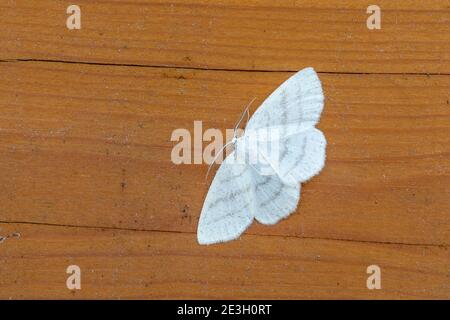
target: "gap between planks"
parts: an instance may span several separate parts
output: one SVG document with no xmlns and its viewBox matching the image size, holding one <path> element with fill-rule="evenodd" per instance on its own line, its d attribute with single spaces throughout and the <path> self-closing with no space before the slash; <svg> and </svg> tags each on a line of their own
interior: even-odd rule
<svg viewBox="0 0 450 320">
<path fill-rule="evenodd" d="M 448 244 L 437 244 L 415 243 L 407 243 L 383 241 L 377 241 L 359 240 L 340 238 L 315 237 L 290 235 L 261 234 L 260 234 L 246 233 L 245 235 L 260 237 L 292 238 L 301 240 L 302 239 L 318 240 L 347 242 L 362 243 L 384 245 L 398 245 L 402 246 L 425 247 L 431 247 L 443 249 L 447 249 Z M 130 228 L 103 226 L 74 225 L 70 224 L 45 223 L 41 222 L 21 221 L 0 221 L 0 224 L 13 224 L 32 225 L 52 227 L 74 228 L 83 229 L 91 229 L 110 230 L 134 232 L 174 233 L 181 234 L 194 234 L 197 232 L 168 230 L 146 229 Z"/>
<path fill-rule="evenodd" d="M 239 69 L 217 68 L 198 67 L 170 65 L 153 65 L 137 64 L 115 63 L 108 63 L 84 61 L 61 60 L 43 59 L 21 58 L 19 59 L 0 59 L 0 63 L 29 62 L 55 63 L 72 64 L 92 65 L 103 66 L 127 67 L 150 68 L 168 68 L 173 69 L 194 70 L 209 71 L 242 72 L 272 73 L 292 73 L 300 70 L 274 70 L 252 69 Z M 450 73 L 440 73 L 432 72 L 428 73 L 402 72 L 350 72 L 328 71 L 317 71 L 318 74 L 357 75 L 405 75 L 420 76 L 418 75 L 427 76 L 448 76 Z"/>
</svg>

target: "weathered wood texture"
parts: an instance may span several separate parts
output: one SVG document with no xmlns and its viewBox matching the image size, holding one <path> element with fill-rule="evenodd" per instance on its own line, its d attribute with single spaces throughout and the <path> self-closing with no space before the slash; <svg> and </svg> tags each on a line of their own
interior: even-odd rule
<svg viewBox="0 0 450 320">
<path fill-rule="evenodd" d="M 261 73 L 176 70 L 172 69 L 75 65 L 59 63 L 0 63 L 2 101 L 0 164 L 5 169 L 0 179 L 2 220 L 75 225 L 100 226 L 138 229 L 194 232 L 205 194 L 210 183 L 205 180 L 207 165 L 174 165 L 171 161 L 171 149 L 176 143 L 170 141 L 172 132 L 178 128 L 186 128 L 193 132 L 193 121 L 202 119 L 204 128 L 232 128 L 244 105 L 253 97 L 257 97 L 256 106 L 290 73 Z M 449 76 L 334 75 L 324 74 L 321 77 L 328 100 L 319 126 L 328 138 L 327 164 L 323 172 L 302 189 L 303 198 L 297 214 L 275 226 L 253 226 L 249 233 L 289 235 L 387 242 L 430 244 L 448 244 L 450 180 L 450 115 L 448 101 Z"/>
<path fill-rule="evenodd" d="M 450 73 L 450 9 L 446 0 L 416 0 L 400 1 L 380 0 L 375 3 L 382 8 L 382 30 L 370 31 L 366 27 L 367 7 L 373 2 L 365 0 L 308 1 L 275 1 L 271 0 L 249 1 L 232 0 L 228 1 L 191 0 L 159 1 L 138 0 L 130 1 L 103 1 L 81 0 L 76 2 L 82 8 L 82 28 L 80 32 L 66 30 L 65 25 L 67 2 L 44 0 L 39 1 L 3 1 L 0 5 L 0 19 L 2 26 L 0 37 L 0 59 L 42 59 L 150 65 L 186 66 L 206 68 L 258 70 L 286 70 L 293 71 L 312 65 L 319 71 L 358 72 L 381 72 Z"/>
<path fill-rule="evenodd" d="M 12 232 L 20 230 L 22 238 L 6 240 L 2 245 L 0 253 L 0 274 L 9 276 L 0 278 L 0 297 L 5 298 L 177 298 L 356 298 L 448 298 L 448 248 L 425 246 L 397 245 L 330 240 L 269 237 L 251 235 L 222 246 L 203 247 L 198 245 L 193 234 L 179 233 L 123 231 L 0 224 L 5 231 Z M 366 290 L 366 268 L 375 262 L 382 268 L 382 290 Z M 80 291 L 69 291 L 65 286 L 66 277 L 65 270 L 71 263 L 81 267 L 82 287 Z"/>
<path fill-rule="evenodd" d="M 450 113 L 449 8 L 445 1 L 378 1 L 383 10 L 382 31 L 366 30 L 366 1 L 303 1 L 275 6 L 272 1 L 238 2 L 162 2 L 134 1 L 78 1 L 82 9 L 82 30 L 68 31 L 65 27 L 65 3 L 58 1 L 5 1 L 0 4 L 0 20 L 4 26 L 0 35 L 0 190 L 0 237 L 16 232 L 22 236 L 0 242 L 0 298 L 450 298 L 448 246 L 450 241 Z M 206 165 L 174 165 L 171 161 L 172 131 L 184 127 L 193 133 L 193 121 L 202 119 L 204 128 L 231 128 L 247 103 L 256 96 L 252 110 L 294 71 L 310 64 L 318 69 L 327 100 L 319 126 L 328 139 L 326 169 L 302 188 L 302 199 L 297 212 L 275 226 L 253 225 L 240 240 L 212 247 L 198 246 L 195 234 L 198 218 L 209 183 L 205 181 Z M 71 263 L 82 267 L 82 290 L 73 293 L 65 287 L 66 269 Z M 382 267 L 382 291 L 366 289 L 366 267 L 374 263 Z"/>
</svg>

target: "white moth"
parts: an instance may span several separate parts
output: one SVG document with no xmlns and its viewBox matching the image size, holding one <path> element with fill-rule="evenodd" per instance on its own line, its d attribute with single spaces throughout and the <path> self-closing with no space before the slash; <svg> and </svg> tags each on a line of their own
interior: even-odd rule
<svg viewBox="0 0 450 320">
<path fill-rule="evenodd" d="M 221 165 L 216 174 L 206 197 L 199 221 L 197 235 L 199 244 L 211 244 L 236 239 L 247 229 L 254 219 L 263 224 L 272 225 L 294 212 L 299 201 L 301 184 L 320 172 L 325 162 L 326 141 L 324 135 L 315 126 L 319 119 L 323 108 L 324 98 L 320 81 L 313 68 L 306 68 L 293 75 L 271 94 L 256 111 L 247 124 L 243 135 L 232 140 L 234 151 L 229 154 Z"/>
</svg>

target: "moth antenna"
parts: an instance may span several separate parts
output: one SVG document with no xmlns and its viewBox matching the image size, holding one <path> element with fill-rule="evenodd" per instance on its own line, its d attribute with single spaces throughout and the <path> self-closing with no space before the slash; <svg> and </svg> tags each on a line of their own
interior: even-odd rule
<svg viewBox="0 0 450 320">
<path fill-rule="evenodd" d="M 248 123 L 250 118 L 249 109 L 249 108 L 251 105 L 256 99 L 256 97 L 254 97 L 247 107 L 246 110 L 247 116 L 246 127 Z"/>
<path fill-rule="evenodd" d="M 249 112 L 249 108 L 254 101 L 255 101 L 256 97 L 255 96 L 246 107 L 242 113 L 241 116 L 235 125 L 234 130 L 234 138 L 223 146 L 221 150 L 217 153 L 214 159 L 209 165 L 206 176 L 205 177 L 205 181 L 207 181 L 208 176 L 212 166 L 220 155 L 222 154 L 224 149 L 229 145 L 232 143 L 235 143 L 236 137 L 237 139 L 236 133 L 246 113 L 247 117 L 247 120 L 246 125 L 248 122 L 250 117 Z"/>
<path fill-rule="evenodd" d="M 236 135 L 236 131 L 239 127 L 245 115 L 247 115 L 247 124 L 249 120 L 249 108 L 253 102 L 254 102 L 256 98 L 253 98 L 249 104 L 246 107 L 243 111 L 240 118 L 236 124 L 234 128 L 234 132 Z"/>
<path fill-rule="evenodd" d="M 231 144 L 234 143 L 234 139 L 225 144 L 215 156 L 212 162 L 210 163 L 205 177 L 205 181 L 207 181 L 208 176 L 213 164 L 214 164 L 217 159 L 223 152 L 226 147 Z"/>
</svg>

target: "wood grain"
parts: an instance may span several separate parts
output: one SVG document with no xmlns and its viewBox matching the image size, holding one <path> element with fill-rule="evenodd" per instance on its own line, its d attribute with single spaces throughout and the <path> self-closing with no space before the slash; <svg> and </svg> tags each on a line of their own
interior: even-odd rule
<svg viewBox="0 0 450 320">
<path fill-rule="evenodd" d="M 317 70 L 330 72 L 425 73 L 450 73 L 450 9 L 447 1 L 435 0 L 416 0 L 400 1 L 380 0 L 375 3 L 382 9 L 382 21 L 381 30 L 368 30 L 366 23 L 368 16 L 366 9 L 373 2 L 365 0 L 313 1 L 274 1 L 270 0 L 240 1 L 177 0 L 168 2 L 159 0 L 107 1 L 77 0 L 82 12 L 82 29 L 69 31 L 65 26 L 67 2 L 54 0 L 22 1 L 3 1 L 0 5 L 0 19 L 3 27 L 0 36 L 0 59 L 36 59 L 167 66 L 228 69 L 295 71 L 307 66 L 314 66 Z"/>
<path fill-rule="evenodd" d="M 290 73 L 227 72 L 123 67 L 21 62 L 0 64 L 0 89 L 2 93 L 0 127 L 0 166 L 6 168 L 0 178 L 0 208 L 3 220 L 53 224 L 170 231 L 194 232 L 209 182 L 205 180 L 207 165 L 174 165 L 171 161 L 171 151 L 176 142 L 170 142 L 172 131 L 185 127 L 193 133 L 193 121 L 202 119 L 204 128 L 232 128 L 244 105 L 253 97 L 257 97 L 256 106 Z M 303 198 L 295 215 L 271 228 L 254 223 L 248 233 L 416 244 L 449 245 L 450 110 L 448 105 L 450 78 L 446 76 L 334 75 L 323 73 L 321 77 L 328 100 L 319 126 L 328 139 L 327 164 L 323 172 L 302 188 Z"/>
<path fill-rule="evenodd" d="M 22 225 L 0 224 L 1 228 L 8 232 L 21 232 L 21 238 L 4 241 L 0 251 L 0 274 L 7 274 L 7 277 L 0 277 L 0 298 L 122 298 L 161 298 L 234 298 L 262 299 L 299 298 L 362 298 L 369 299 L 392 298 L 406 298 L 419 299 L 448 298 L 448 248 L 426 246 L 394 245 L 339 241 L 273 237 L 249 236 L 222 246 L 198 246 L 193 234 L 185 233 L 145 232 L 88 229 Z M 382 290 L 366 290 L 366 267 L 375 263 L 382 268 Z M 66 289 L 66 267 L 73 264 L 81 267 L 82 290 L 72 291 Z"/>
<path fill-rule="evenodd" d="M 76 1 L 82 7 L 82 29 L 70 31 L 65 27 L 67 3 L 59 1 L 23 1 L 0 2 L 0 48 L 0 237 L 20 233 L 0 242 L 0 298 L 140 298 L 288 298 L 449 299 L 450 187 L 450 8 L 446 1 L 376 1 L 382 10 L 382 30 L 370 31 L 366 27 L 368 1 L 230 1 L 182 0 Z M 252 112 L 274 89 L 298 69 L 313 65 L 323 83 L 327 103 L 318 126 L 327 136 L 327 163 L 321 174 L 302 186 L 302 199 L 296 213 L 270 228 L 255 222 L 239 240 L 217 246 L 198 246 L 195 235 L 198 218 L 210 181 L 205 181 L 207 165 L 174 165 L 171 160 L 171 133 L 182 127 L 193 133 L 194 120 L 202 120 L 203 129 L 218 128 L 223 132 L 232 127 L 247 103 L 255 97 Z M 66 288 L 66 268 L 73 263 L 82 268 L 82 291 L 71 291 Z M 382 271 L 382 290 L 366 289 L 367 265 L 378 264 Z"/>
</svg>

